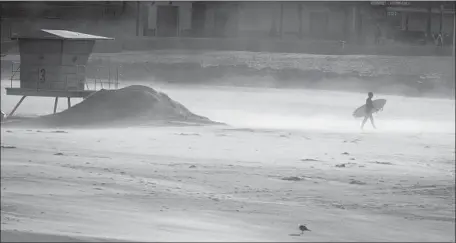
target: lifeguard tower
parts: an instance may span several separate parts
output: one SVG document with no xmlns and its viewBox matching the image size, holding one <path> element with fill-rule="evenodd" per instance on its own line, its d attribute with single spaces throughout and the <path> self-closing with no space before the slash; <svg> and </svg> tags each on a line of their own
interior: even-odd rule
<svg viewBox="0 0 456 243">
<path fill-rule="evenodd" d="M 68 100 L 68 108 L 71 107 L 71 98 L 84 98 L 97 91 L 97 78 L 95 78 L 95 84 L 93 88 L 89 88 L 86 76 L 88 60 L 96 40 L 113 40 L 113 38 L 104 37 L 64 30 L 56 30 L 42 29 L 35 32 L 19 35 L 12 39 L 18 39 L 20 56 L 20 63 L 13 63 L 12 67 L 11 86 L 5 90 L 7 95 L 18 95 L 22 97 L 8 116 L 12 116 L 17 109 L 27 96 L 50 97 L 55 97 L 54 108 L 54 114 L 56 111 L 59 97 L 66 97 Z M 102 89 L 104 83 L 109 82 L 107 86 L 111 87 L 111 69 L 109 66 L 109 71 L 108 78 L 102 80 L 98 77 Z M 118 88 L 118 69 L 115 70 L 117 75 L 112 75 L 114 78 L 113 87 Z M 19 86 L 13 84 L 13 79 L 17 73 L 20 73 Z M 89 67 L 99 72 L 101 67 Z"/>
</svg>

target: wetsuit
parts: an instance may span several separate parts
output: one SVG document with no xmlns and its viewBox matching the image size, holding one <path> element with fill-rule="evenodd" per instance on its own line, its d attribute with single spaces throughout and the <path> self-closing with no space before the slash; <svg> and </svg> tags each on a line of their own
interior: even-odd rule
<svg viewBox="0 0 456 243">
<path fill-rule="evenodd" d="M 372 114 L 372 113 L 375 108 L 373 105 L 372 99 L 371 98 L 367 98 L 366 101 L 366 105 L 365 109 L 366 115 L 368 115 Z"/>
<path fill-rule="evenodd" d="M 374 106 L 371 98 L 367 98 L 366 100 L 365 111 L 365 117 L 362 123 L 361 128 L 363 128 L 365 123 L 368 120 L 366 119 L 370 119 L 371 123 L 374 128 L 376 128 L 374 123 L 374 119 L 373 118 L 372 113 L 376 110 Z"/>
</svg>

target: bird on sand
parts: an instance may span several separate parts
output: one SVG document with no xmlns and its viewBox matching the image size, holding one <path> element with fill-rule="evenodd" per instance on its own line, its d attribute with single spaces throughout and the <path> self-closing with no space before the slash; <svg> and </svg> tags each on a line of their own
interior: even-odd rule
<svg viewBox="0 0 456 243">
<path fill-rule="evenodd" d="M 299 224 L 299 230 L 301 230 L 301 234 L 305 233 L 303 232 L 306 231 L 312 231 L 308 229 L 305 225 Z"/>
</svg>

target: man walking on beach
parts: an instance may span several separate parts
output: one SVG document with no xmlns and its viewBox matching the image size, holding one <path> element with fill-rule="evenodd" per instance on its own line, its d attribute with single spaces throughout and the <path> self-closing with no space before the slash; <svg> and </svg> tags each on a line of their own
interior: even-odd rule
<svg viewBox="0 0 456 243">
<path fill-rule="evenodd" d="M 374 129 L 376 129 L 376 127 L 374 123 L 374 119 L 373 118 L 372 113 L 376 111 L 372 101 L 373 95 L 372 91 L 368 93 L 368 98 L 366 99 L 365 110 L 365 116 L 361 126 L 361 128 L 362 130 L 367 120 L 369 118 Z"/>
</svg>

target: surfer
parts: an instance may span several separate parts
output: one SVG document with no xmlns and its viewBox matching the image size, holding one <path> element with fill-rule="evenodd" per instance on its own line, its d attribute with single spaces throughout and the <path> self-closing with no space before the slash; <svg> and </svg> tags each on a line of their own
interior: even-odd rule
<svg viewBox="0 0 456 243">
<path fill-rule="evenodd" d="M 366 99 L 365 112 L 365 116 L 361 126 L 361 128 L 362 130 L 368 118 L 369 119 L 370 119 L 372 125 L 375 130 L 376 128 L 372 114 L 373 112 L 377 111 L 372 102 L 373 94 L 374 93 L 370 92 L 368 94 L 368 98 Z"/>
</svg>

